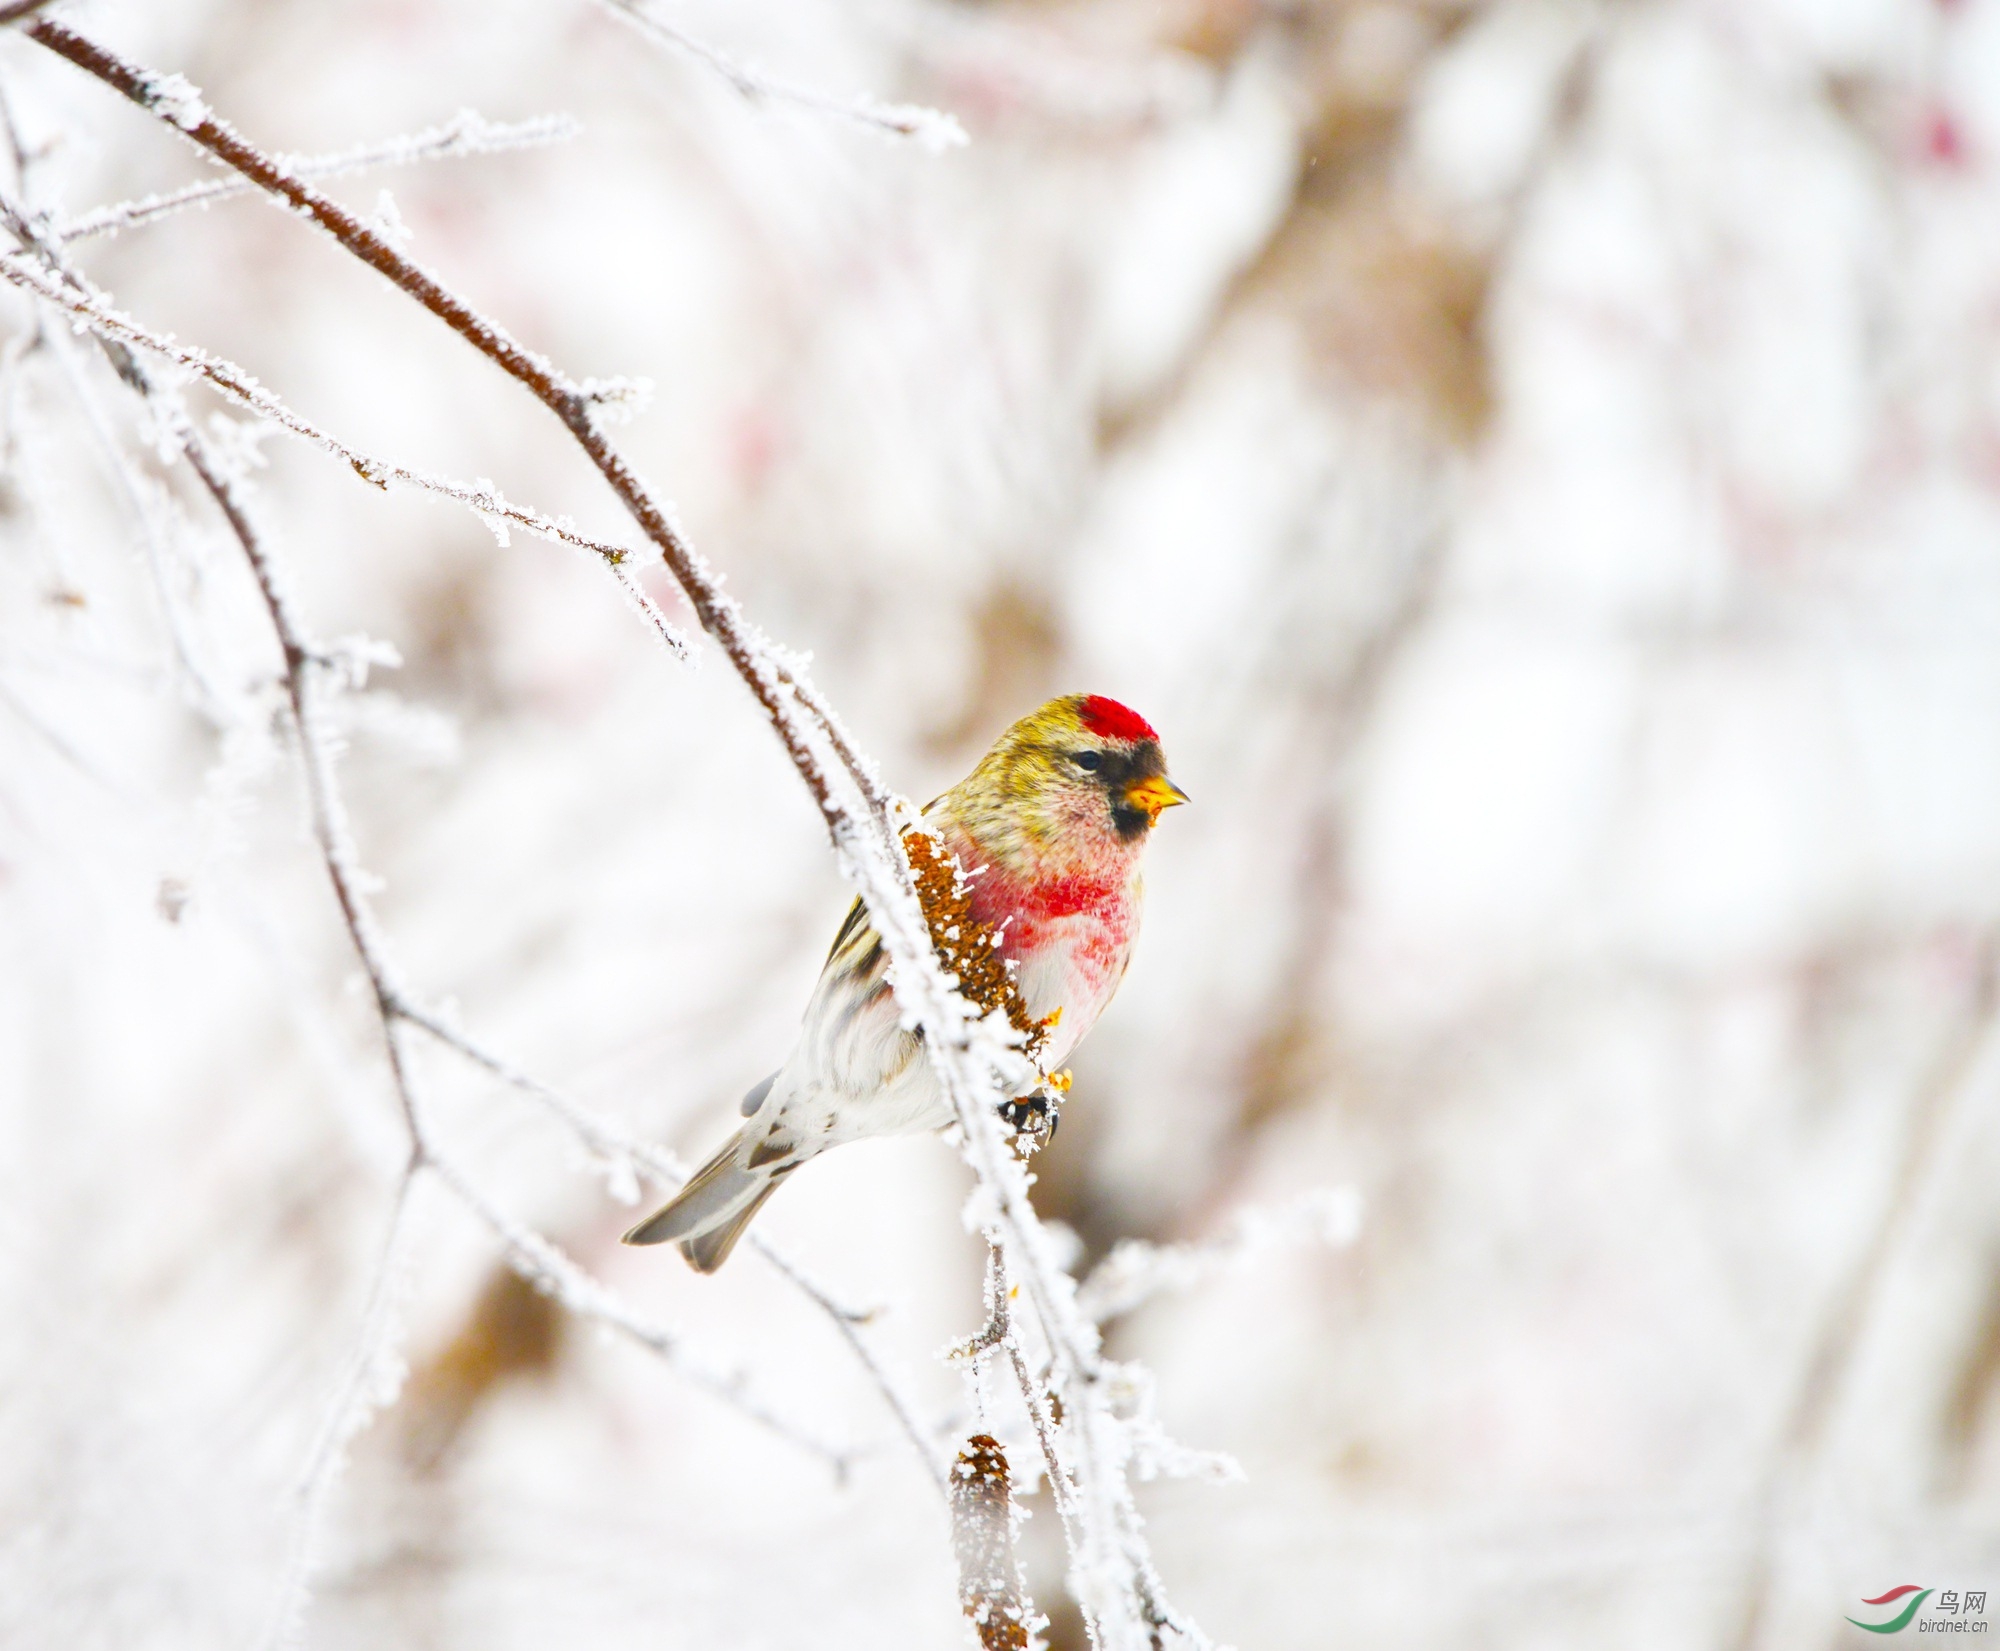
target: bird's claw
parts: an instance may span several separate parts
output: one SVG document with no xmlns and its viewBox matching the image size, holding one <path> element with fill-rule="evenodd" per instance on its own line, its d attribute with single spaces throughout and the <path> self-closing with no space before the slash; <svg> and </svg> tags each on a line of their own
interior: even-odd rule
<svg viewBox="0 0 2000 1651">
<path fill-rule="evenodd" d="M 1056 1090 L 1067 1091 L 1067 1082 L 1060 1085 L 1040 1087 L 1026 1095 L 1001 1103 L 999 1110 L 1004 1121 L 1014 1132 L 1014 1147 L 1025 1156 L 1045 1146 L 1052 1140 L 1059 1122 L 1059 1096 Z"/>
</svg>

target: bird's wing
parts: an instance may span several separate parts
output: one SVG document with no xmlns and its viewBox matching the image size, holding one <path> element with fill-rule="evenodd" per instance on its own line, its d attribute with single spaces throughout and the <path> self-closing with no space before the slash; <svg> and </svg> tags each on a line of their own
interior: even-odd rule
<svg viewBox="0 0 2000 1651">
<path fill-rule="evenodd" d="M 887 977 L 888 958 L 862 897 L 851 904 L 830 949 L 805 1014 L 801 1046 L 812 1071 L 848 1093 L 866 1093 L 893 1083 L 920 1054 L 920 1038 L 903 1028 Z M 927 803 L 921 815 L 934 826 L 951 818 L 948 792 Z"/>
<path fill-rule="evenodd" d="M 867 924 L 867 911 L 864 898 L 857 896 L 852 902 L 829 951 L 827 965 L 831 964 L 835 955 Z M 920 812 L 922 817 L 931 817 L 946 800 L 950 793 L 941 793 L 924 806 Z M 899 829 L 899 835 L 908 831 L 911 827 L 906 823 Z"/>
<path fill-rule="evenodd" d="M 866 907 L 863 897 L 857 896 L 852 903 L 828 953 L 826 964 L 830 965 L 834 957 L 853 937 L 857 930 L 867 924 Z"/>
<path fill-rule="evenodd" d="M 888 957 L 862 900 L 854 901 L 832 945 L 804 1017 L 800 1049 L 810 1074 L 849 1094 L 866 1094 L 886 1085 L 906 1070 L 918 1052 L 917 1038 L 903 1029 L 888 978 Z"/>
</svg>

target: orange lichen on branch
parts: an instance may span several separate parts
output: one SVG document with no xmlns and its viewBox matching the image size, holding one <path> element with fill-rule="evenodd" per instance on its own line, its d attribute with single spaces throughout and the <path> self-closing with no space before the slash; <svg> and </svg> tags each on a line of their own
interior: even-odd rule
<svg viewBox="0 0 2000 1651">
<path fill-rule="evenodd" d="M 951 853 L 940 843 L 920 829 L 906 830 L 902 840 L 939 964 L 956 980 L 958 992 L 982 1011 L 1003 1010 L 1010 1024 L 1023 1035 L 1025 1052 L 1037 1062 L 1060 1012 L 1041 1021 L 1031 1017 L 1016 983 L 1012 967 L 1001 952 L 996 928 L 974 914 L 965 882 Z"/>
<path fill-rule="evenodd" d="M 1024 1589 L 1014 1537 L 1015 1518 L 1009 1465 L 1000 1443 L 988 1434 L 971 1435 L 952 1467 L 949 1488 L 955 1550 L 959 1568 L 961 1605 L 978 1638 L 981 1651 L 1028 1651 L 1038 1616 Z"/>
</svg>

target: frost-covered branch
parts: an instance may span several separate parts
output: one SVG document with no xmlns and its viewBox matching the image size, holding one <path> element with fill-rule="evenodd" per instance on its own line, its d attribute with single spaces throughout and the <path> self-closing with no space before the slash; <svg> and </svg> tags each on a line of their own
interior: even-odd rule
<svg viewBox="0 0 2000 1651">
<path fill-rule="evenodd" d="M 605 1173 L 613 1196 L 627 1205 L 638 1201 L 641 1174 L 649 1173 L 673 1186 L 685 1179 L 685 1172 L 671 1159 L 625 1137 L 615 1127 L 483 1045 L 434 1008 L 400 996 L 391 1004 L 396 1014 L 514 1088 L 535 1098 L 565 1125 Z"/>
<path fill-rule="evenodd" d="M 781 81 L 745 64 L 661 18 L 644 0 L 597 0 L 601 7 L 648 37 L 690 57 L 712 70 L 745 98 L 753 102 L 781 102 L 815 113 L 855 122 L 890 135 L 912 138 L 934 153 L 965 145 L 970 140 L 959 120 L 949 113 L 918 105 L 886 104 L 866 95 L 844 99 Z"/>
<path fill-rule="evenodd" d="M 433 1009 L 402 1001 L 397 1008 L 403 1017 L 512 1087 L 537 1099 L 561 1120 L 607 1172 L 614 1196 L 624 1203 L 636 1202 L 641 1177 L 670 1192 L 684 1183 L 689 1171 L 671 1153 L 633 1138 L 552 1087 L 537 1080 L 468 1035 Z M 877 1349 L 862 1329 L 875 1314 L 847 1305 L 765 1234 L 752 1232 L 747 1243 L 827 1317 L 868 1374 L 934 1482 L 943 1490 L 946 1476 L 938 1439 L 919 1417 L 904 1374 Z"/>
<path fill-rule="evenodd" d="M 1046 1381 L 1034 1374 L 1022 1345 L 1010 1332 L 1003 1341 L 1037 1433 L 1070 1548 L 1070 1583 L 1100 1647 L 1115 1651 L 1155 1646 L 1169 1629 L 1196 1647 L 1208 1642 L 1167 1600 L 1151 1561 L 1127 1472 L 1142 1438 L 1135 1413 L 1119 1413 L 1119 1371 L 1103 1359 L 1097 1328 L 1077 1309 L 1075 1280 L 1065 1271 L 1028 1198 L 1029 1177 L 1003 1136 L 997 1108 L 1036 1075 L 1019 1051 L 1020 1037 L 999 1009 L 981 1016 L 937 966 L 921 909 L 907 885 L 870 888 L 889 881 L 879 863 L 849 853 L 850 873 L 867 893 L 876 928 L 892 960 L 891 978 L 906 1019 L 921 1027 L 929 1055 L 956 1113 L 962 1149 L 979 1182 L 967 1214 L 1027 1296 L 1046 1355 Z M 908 875 L 899 842 L 890 842 L 896 865 Z M 1004 1308 L 1012 1291 L 1001 1287 L 996 1298 Z"/>
<path fill-rule="evenodd" d="M 637 1312 L 543 1235 L 506 1214 L 480 1190 L 451 1158 L 434 1157 L 430 1166 L 439 1181 L 499 1239 L 510 1265 L 526 1282 L 577 1316 L 595 1319 L 669 1362 L 676 1371 L 775 1433 L 827 1460 L 843 1480 L 858 1452 L 826 1441 L 769 1405 L 751 1390 L 746 1371 L 712 1362 L 690 1347 L 684 1337 Z"/>
<path fill-rule="evenodd" d="M 1000 1248 L 1034 1312 L 1061 1412 L 1039 1434 L 1052 1483 L 1074 1487 L 1068 1518 L 1072 1584 L 1100 1651 L 1154 1651 L 1169 1631 L 1198 1647 L 1207 1640 L 1167 1602 L 1151 1561 L 1127 1473 L 1138 1441 L 1129 1417 L 1120 1415 L 1095 1326 L 1077 1309 L 1075 1287 L 1033 1211 L 1027 1174 L 1004 1140 L 997 1108 L 1038 1076 L 1003 1013 L 984 1014 L 966 1001 L 940 967 L 896 829 L 902 808 L 840 732 L 795 661 L 779 653 L 742 613 L 672 518 L 605 436 L 589 395 L 406 257 L 379 232 L 261 152 L 212 114 L 187 81 L 138 68 L 72 31 L 44 20 L 30 27 L 31 37 L 86 70 L 290 206 L 444 322 L 536 396 L 562 422 L 672 569 L 698 618 L 746 683 L 818 806 L 842 868 L 864 897 L 890 963 L 890 977 L 906 1024 L 919 1031 L 957 1121 L 962 1148 L 976 1176 L 974 1222 Z M 1024 1359 L 1014 1360 L 1030 1410 L 1040 1403 Z"/>
<path fill-rule="evenodd" d="M 792 1443 L 819 1455 L 844 1476 L 851 1456 L 754 1396 L 741 1372 L 718 1366 L 691 1349 L 679 1335 L 643 1318 L 546 1240 L 506 1214 L 481 1193 L 430 1133 L 403 1038 L 411 997 L 389 960 L 386 943 L 369 902 L 324 719 L 322 696 L 346 668 L 335 654 L 307 640 L 269 552 L 260 541 L 231 479 L 215 463 L 196 432 L 179 430 L 183 451 L 229 521 L 249 562 L 284 653 L 286 681 L 315 833 L 347 930 L 368 978 L 410 1144 L 409 1176 L 431 1173 L 491 1229 L 515 1270 L 570 1311 L 610 1325 L 725 1402 Z M 321 1471 L 330 1475 L 339 1462 L 336 1454 Z"/>
<path fill-rule="evenodd" d="M 22 254 L 0 255 L 0 276 L 67 312 L 96 335 L 130 348 L 142 349 L 200 376 L 239 405 L 343 461 L 365 480 L 381 488 L 397 482 L 455 500 L 477 513 L 504 545 L 509 522 L 550 541 L 590 551 L 604 563 L 646 622 L 678 656 L 687 657 L 687 641 L 630 574 L 631 549 L 585 536 L 568 520 L 511 503 L 486 479 L 466 484 L 362 453 L 299 415 L 236 363 L 147 328 L 115 308 L 89 282 L 70 276 L 59 279 L 42 264 Z"/>
<path fill-rule="evenodd" d="M 1098 1325 L 1130 1312 L 1157 1293 L 1189 1289 L 1222 1274 L 1244 1271 L 1279 1250 L 1314 1244 L 1345 1248 L 1360 1231 L 1361 1205 L 1353 1188 L 1309 1192 L 1276 1209 L 1240 1210 L 1226 1233 L 1206 1242 L 1159 1245 L 1136 1239 L 1121 1240 L 1083 1282 L 1078 1293 L 1078 1309 Z"/>
<path fill-rule="evenodd" d="M 368 898 L 323 716 L 322 695 L 342 666 L 335 655 L 306 639 L 268 551 L 257 537 L 231 479 L 217 469 L 198 436 L 185 430 L 186 454 L 228 518 L 248 557 L 285 655 L 287 680 L 316 835 L 349 933 L 374 996 L 409 1137 L 414 1169 L 431 1171 L 496 1234 L 516 1271 L 574 1312 L 604 1321 L 668 1361 L 680 1372 L 785 1438 L 807 1447 L 843 1470 L 851 1454 L 828 1445 L 749 1394 L 742 1374 L 716 1366 L 690 1350 L 679 1335 L 642 1318 L 546 1240 L 509 1217 L 481 1193 L 433 1137 L 421 1107 L 403 1034 L 413 1000 L 390 961 L 386 943 Z"/>
<path fill-rule="evenodd" d="M 902 1372 L 884 1357 L 862 1330 L 872 1315 L 844 1306 L 786 1253 L 761 1234 L 752 1234 L 749 1243 L 769 1264 L 825 1312 L 877 1388 L 932 1479 L 942 1491 L 947 1488 L 946 1474 L 937 1438 L 920 1416 Z"/>
<path fill-rule="evenodd" d="M 519 122 L 493 122 L 468 109 L 445 124 L 320 156 L 281 155 L 280 162 L 300 177 L 320 178 L 344 176 L 384 167 L 409 165 L 429 160 L 491 154 L 569 141 L 581 133 L 581 124 L 568 115 L 546 115 Z M 224 176 L 97 208 L 57 225 L 53 237 L 64 244 L 142 226 L 181 211 L 252 193 L 257 186 L 241 176 Z"/>
</svg>

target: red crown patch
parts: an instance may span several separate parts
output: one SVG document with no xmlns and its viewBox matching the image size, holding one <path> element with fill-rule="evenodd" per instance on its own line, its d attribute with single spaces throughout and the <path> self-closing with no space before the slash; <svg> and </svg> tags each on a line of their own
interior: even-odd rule
<svg viewBox="0 0 2000 1651">
<path fill-rule="evenodd" d="M 1121 703 L 1101 695 L 1093 695 L 1084 699 L 1079 709 L 1080 718 L 1091 732 L 1105 738 L 1131 741 L 1157 740 L 1157 733 L 1142 717 Z"/>
</svg>

